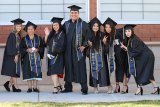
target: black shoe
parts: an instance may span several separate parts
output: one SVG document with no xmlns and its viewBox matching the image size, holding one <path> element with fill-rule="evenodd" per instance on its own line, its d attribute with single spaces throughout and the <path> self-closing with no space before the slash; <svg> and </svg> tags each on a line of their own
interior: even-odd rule
<svg viewBox="0 0 160 107">
<path fill-rule="evenodd" d="M 119 93 L 120 91 L 120 85 L 118 84 L 116 84 L 116 88 L 118 87 L 119 88 L 114 90 L 114 93 Z"/>
<path fill-rule="evenodd" d="M 137 93 L 134 94 L 136 95 L 143 95 L 143 91 L 142 87 L 140 87 L 140 91 Z"/>
<path fill-rule="evenodd" d="M 57 87 L 59 92 L 63 91 L 62 90 L 62 86 L 60 85 L 58 86 Z"/>
<path fill-rule="evenodd" d="M 9 92 L 10 92 L 9 81 L 7 81 L 4 85 L 5 89 Z"/>
<path fill-rule="evenodd" d="M 62 93 L 67 93 L 72 92 L 72 90 L 66 89 L 65 89 L 60 92 Z"/>
<path fill-rule="evenodd" d="M 33 88 L 33 92 L 38 92 L 39 93 L 40 92 L 39 89 L 35 88 Z"/>
<path fill-rule="evenodd" d="M 88 88 L 86 89 L 81 89 L 82 95 L 87 95 L 88 93 Z"/>
<path fill-rule="evenodd" d="M 21 89 L 16 89 L 14 85 L 12 85 L 12 91 L 15 92 L 21 92 Z"/>
<path fill-rule="evenodd" d="M 128 93 L 128 85 L 123 85 L 127 87 L 126 91 L 122 90 L 124 91 L 121 91 L 121 94 L 124 94 Z"/>
<path fill-rule="evenodd" d="M 154 92 L 150 94 L 158 94 L 159 96 L 160 92 L 160 88 L 158 87 L 154 87 L 154 88 L 158 89 Z"/>
<path fill-rule="evenodd" d="M 31 93 L 32 91 L 32 89 L 30 87 L 27 91 L 27 93 Z"/>
<path fill-rule="evenodd" d="M 57 87 L 53 87 L 58 91 L 54 92 L 51 93 L 55 94 L 58 94 L 59 90 L 59 88 Z"/>
</svg>

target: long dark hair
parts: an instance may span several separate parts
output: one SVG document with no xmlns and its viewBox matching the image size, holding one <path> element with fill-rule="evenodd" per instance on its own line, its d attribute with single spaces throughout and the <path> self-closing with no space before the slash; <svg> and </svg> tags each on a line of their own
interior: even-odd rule
<svg viewBox="0 0 160 107">
<path fill-rule="evenodd" d="M 54 22 L 59 24 L 59 28 L 58 32 L 61 32 L 62 31 L 62 27 L 61 22 Z M 52 25 L 52 29 L 50 33 L 52 34 L 50 35 L 54 35 L 55 34 L 55 30 L 53 28 L 53 23 Z"/>
<path fill-rule="evenodd" d="M 22 31 L 23 28 L 21 28 L 21 31 L 17 33 L 16 29 L 16 25 L 21 25 L 23 27 L 23 25 L 21 24 L 14 24 L 13 27 L 13 32 L 15 32 L 16 36 L 17 34 L 19 38 L 22 39 L 23 35 L 23 29 Z"/>
<path fill-rule="evenodd" d="M 116 32 L 115 31 L 116 31 L 115 26 L 110 25 L 109 23 L 108 25 L 110 25 L 111 28 L 111 32 L 109 33 L 106 32 L 105 27 L 104 29 L 106 36 L 108 36 L 108 39 L 110 42 L 113 42 L 114 39 L 115 39 L 115 34 Z M 106 27 L 106 26 L 105 26 Z M 111 40 L 111 41 L 110 40 Z"/>
</svg>

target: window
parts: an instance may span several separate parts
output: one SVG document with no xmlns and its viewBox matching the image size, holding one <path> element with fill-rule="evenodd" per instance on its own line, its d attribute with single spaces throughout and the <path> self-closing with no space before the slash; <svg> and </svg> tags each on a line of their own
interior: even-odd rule
<svg viewBox="0 0 160 107">
<path fill-rule="evenodd" d="M 19 17 L 25 20 L 49 20 L 53 17 L 63 17 L 66 19 L 70 18 L 69 17 L 69 11 L 70 11 L 67 7 L 74 4 L 77 5 L 81 6 L 83 9 L 80 10 L 80 15 L 82 19 L 87 20 L 88 20 L 88 11 L 86 11 L 88 8 L 88 0 L 87 1 L 86 3 L 86 0 L 0 0 L 0 21 L 9 21 Z"/>
<path fill-rule="evenodd" d="M 114 19 L 114 20 L 123 21 L 160 21 L 160 0 L 97 0 L 98 2 L 98 13 L 99 19 L 100 17 L 103 21 L 108 17 L 110 17 Z"/>
</svg>

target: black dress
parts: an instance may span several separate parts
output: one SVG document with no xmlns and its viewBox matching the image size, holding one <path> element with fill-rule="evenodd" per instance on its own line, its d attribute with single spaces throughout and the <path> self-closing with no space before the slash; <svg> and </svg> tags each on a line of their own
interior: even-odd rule
<svg viewBox="0 0 160 107">
<path fill-rule="evenodd" d="M 105 48 L 106 50 L 105 46 L 102 41 L 104 36 L 104 33 L 100 32 L 98 32 L 96 36 L 93 33 L 92 36 L 92 40 L 91 38 L 92 43 L 92 47 L 88 48 L 87 53 L 90 54 L 86 56 L 89 56 L 90 68 L 90 80 L 89 82 L 90 86 L 94 87 L 98 87 L 97 86 L 99 83 L 99 87 L 109 86 L 110 84 L 110 77 L 108 67 L 107 58 L 107 54 L 104 52 L 106 52 Z M 95 63 L 97 63 L 95 67 L 98 68 L 96 71 L 97 72 L 96 75 L 97 78 L 95 78 L 95 76 L 93 68 L 92 68 Z M 95 56 L 95 59 L 97 60 L 92 59 L 94 58 L 94 55 L 100 55 L 99 56 Z M 96 54 L 95 51 L 96 50 L 98 50 L 98 53 Z M 100 64 L 100 69 L 99 67 Z M 99 59 L 100 57 L 100 61 Z"/>
<path fill-rule="evenodd" d="M 150 80 L 154 80 L 154 75 L 153 77 L 154 70 L 154 66 L 155 58 L 153 53 L 146 45 L 143 41 L 139 39 L 136 35 L 132 35 L 129 40 L 128 43 L 128 53 L 129 57 L 134 58 L 135 62 L 135 66 L 136 70 L 135 77 L 136 83 L 139 85 L 146 85 L 150 83 Z"/>
<path fill-rule="evenodd" d="M 9 76 L 14 77 L 20 77 L 20 74 L 17 73 L 17 68 L 16 70 L 17 66 L 16 68 L 17 65 L 14 61 L 15 57 L 19 52 L 18 46 L 20 42 L 20 37 L 19 39 L 15 32 L 11 32 L 9 35 L 8 39 L 7 40 L 5 49 L 4 54 L 2 68 L 1 75 Z M 19 60 L 20 62 L 20 58 L 19 56 Z"/>
<path fill-rule="evenodd" d="M 54 61 L 54 63 L 52 63 L 53 60 L 48 58 L 48 70 L 47 75 L 50 76 L 56 74 L 63 74 L 64 72 L 63 73 L 64 67 L 64 53 L 65 47 L 64 47 L 65 45 L 64 44 L 65 36 L 63 31 L 61 31 L 57 34 L 55 34 L 51 31 L 49 35 L 47 40 L 47 44 L 48 54 L 55 56 Z"/>
<path fill-rule="evenodd" d="M 114 52 L 112 52 L 113 59 L 114 70 L 110 71 L 111 74 L 113 71 L 115 71 L 116 82 L 123 82 L 124 77 L 124 73 L 128 74 L 127 73 L 126 66 L 127 61 L 126 58 L 126 53 L 122 48 L 121 50 L 120 43 L 123 42 L 124 42 L 123 37 L 119 31 L 119 29 L 118 31 L 116 28 L 115 33 L 112 39 L 110 38 L 112 37 L 108 37 L 109 51 L 109 55 L 110 54 L 110 50 L 111 51 L 114 50 Z M 117 40 L 117 44 L 114 45 L 114 48 L 111 50 L 111 46 L 112 47 L 113 47 L 113 43 L 116 39 Z M 109 70 L 110 68 L 110 63 L 108 59 Z"/>
<path fill-rule="evenodd" d="M 26 37 L 30 38 L 29 37 L 27 34 L 22 40 L 20 46 L 22 61 L 22 68 L 23 76 L 23 80 L 41 80 L 42 78 L 42 74 L 41 70 L 40 73 L 33 72 L 31 69 L 31 65 L 29 53 L 26 51 L 28 48 L 27 41 Z M 35 54 L 39 55 L 40 59 L 44 58 L 43 57 L 44 53 L 44 49 L 43 42 L 40 36 L 39 36 L 35 34 L 33 39 L 32 40 L 30 39 L 31 42 L 35 48 L 38 48 L 38 53 Z M 34 42 L 36 37 L 37 39 L 38 37 L 38 42 L 37 47 L 35 44 L 37 43 Z M 35 68 L 38 69 L 42 69 L 41 68 L 41 64 L 40 67 L 38 68 L 38 66 Z M 40 63 L 41 63 L 41 59 L 40 61 Z"/>
<path fill-rule="evenodd" d="M 75 46 L 76 42 L 76 33 L 77 31 L 76 26 L 76 22 L 74 23 L 70 20 L 66 22 L 65 22 L 64 26 L 64 30 L 66 35 L 65 39 L 66 37 L 65 57 L 65 74 L 64 81 L 69 82 L 83 83 L 87 82 L 87 78 L 86 65 L 86 52 L 84 49 L 83 56 L 78 62 L 77 53 L 77 47 Z M 90 34 L 90 30 L 87 23 L 84 21 L 82 21 L 82 25 L 81 27 L 82 31 L 80 32 L 82 32 L 81 41 L 81 45 L 85 47 L 87 46 L 87 42 L 89 38 Z M 81 19 L 78 20 L 81 21 Z M 69 24 L 66 23 L 69 22 Z"/>
<path fill-rule="evenodd" d="M 120 43 L 121 41 L 124 45 L 127 44 L 127 40 L 128 42 L 127 38 L 123 35 L 123 31 L 122 33 L 118 28 L 115 38 L 116 39 L 120 40 L 119 41 L 119 45 L 115 45 L 114 47 L 115 53 L 115 62 L 116 68 L 115 70 L 116 82 L 123 82 L 124 77 L 124 73 L 127 77 L 128 79 L 130 76 L 128 69 L 128 59 L 127 52 L 120 47 Z"/>
</svg>

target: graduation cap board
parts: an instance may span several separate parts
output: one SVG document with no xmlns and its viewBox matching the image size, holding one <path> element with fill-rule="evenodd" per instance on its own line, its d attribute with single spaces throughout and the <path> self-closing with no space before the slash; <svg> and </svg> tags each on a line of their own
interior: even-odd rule
<svg viewBox="0 0 160 107">
<path fill-rule="evenodd" d="M 91 28 L 96 22 L 98 25 L 99 26 L 103 25 L 102 24 L 98 18 L 96 17 L 95 17 L 88 23 L 90 26 Z"/>
<path fill-rule="evenodd" d="M 133 24 L 126 24 L 124 27 L 125 30 L 132 29 L 137 25 Z"/>
<path fill-rule="evenodd" d="M 63 19 L 64 18 L 54 17 L 51 19 L 51 22 L 56 23 L 56 22 L 60 23 Z"/>
<path fill-rule="evenodd" d="M 103 24 L 104 27 L 107 23 L 108 24 L 112 26 L 116 26 L 117 24 L 114 20 L 109 17 L 108 17 L 104 23 Z"/>
<path fill-rule="evenodd" d="M 35 30 L 37 27 L 38 26 L 33 23 L 29 21 L 28 21 L 26 25 L 23 30 L 26 31 L 28 30 L 26 29 L 30 26 L 33 26 Z"/>
<path fill-rule="evenodd" d="M 25 21 L 19 18 L 16 19 L 11 21 L 13 24 L 14 22 L 14 26 L 16 24 L 21 24 L 25 22 Z"/>
<path fill-rule="evenodd" d="M 66 8 L 68 8 L 72 11 L 79 11 L 81 8 L 82 10 L 82 8 L 76 5 L 72 5 L 68 7 Z"/>
</svg>

